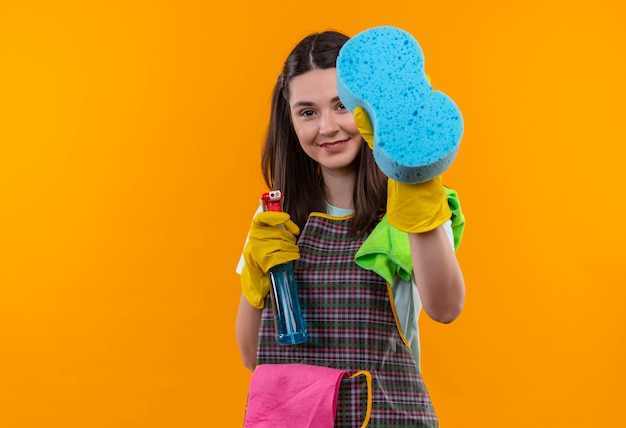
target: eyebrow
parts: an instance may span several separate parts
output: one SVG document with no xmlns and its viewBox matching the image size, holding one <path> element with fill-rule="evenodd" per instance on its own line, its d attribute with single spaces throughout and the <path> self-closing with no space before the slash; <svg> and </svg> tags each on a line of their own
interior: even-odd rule
<svg viewBox="0 0 626 428">
<path fill-rule="evenodd" d="M 295 108 L 304 106 L 309 107 L 315 105 L 315 103 L 308 101 L 299 101 L 295 103 L 291 108 Z M 336 96 L 329 101 L 332 103 L 339 102 L 340 100 L 339 96 Z"/>
</svg>

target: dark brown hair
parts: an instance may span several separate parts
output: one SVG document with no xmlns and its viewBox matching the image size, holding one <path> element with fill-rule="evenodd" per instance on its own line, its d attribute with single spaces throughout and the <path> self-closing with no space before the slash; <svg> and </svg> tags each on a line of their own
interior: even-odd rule
<svg viewBox="0 0 626 428">
<path fill-rule="evenodd" d="M 326 212 L 323 177 L 318 171 L 318 164 L 302 150 L 291 122 L 289 103 L 289 83 L 292 78 L 312 70 L 334 68 L 341 48 L 349 38 L 333 30 L 309 35 L 302 40 L 290 53 L 274 88 L 272 96 L 270 121 L 262 153 L 262 170 L 266 184 L 271 189 L 278 189 L 285 193 L 284 209 L 301 229 L 311 212 Z M 356 177 L 353 193 L 353 201 L 355 213 L 351 226 L 351 234 L 355 236 L 364 236 L 375 226 L 385 209 L 386 199 L 386 178 L 379 169 L 367 144 L 363 141 L 361 150 L 354 162 Z"/>
</svg>

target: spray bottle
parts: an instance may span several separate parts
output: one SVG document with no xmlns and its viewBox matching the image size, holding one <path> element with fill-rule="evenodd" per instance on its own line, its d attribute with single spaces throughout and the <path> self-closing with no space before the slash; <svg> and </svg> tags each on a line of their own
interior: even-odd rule
<svg viewBox="0 0 626 428">
<path fill-rule="evenodd" d="M 276 334 L 276 339 L 279 344 L 290 345 L 306 342 L 308 333 L 305 327 L 301 312 L 297 291 L 297 285 L 293 272 L 292 262 L 288 262 L 271 268 L 269 272 L 270 282 L 270 294 L 273 311 Z M 269 211 L 282 212 L 282 205 L 283 195 L 281 191 L 277 190 L 264 193 L 261 197 L 263 205 L 264 211 Z"/>
</svg>

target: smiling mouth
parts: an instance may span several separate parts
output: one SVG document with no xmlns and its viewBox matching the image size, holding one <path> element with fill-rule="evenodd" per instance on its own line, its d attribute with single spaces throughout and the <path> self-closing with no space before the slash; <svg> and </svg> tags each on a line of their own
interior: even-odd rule
<svg viewBox="0 0 626 428">
<path fill-rule="evenodd" d="M 343 140 L 339 141 L 326 143 L 322 143 L 320 146 L 320 147 L 329 148 L 336 147 L 341 145 L 348 141 L 346 140 Z"/>
</svg>

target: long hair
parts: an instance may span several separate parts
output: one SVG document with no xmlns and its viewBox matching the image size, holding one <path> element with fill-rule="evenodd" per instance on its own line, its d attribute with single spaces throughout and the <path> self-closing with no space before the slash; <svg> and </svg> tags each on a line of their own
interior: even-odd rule
<svg viewBox="0 0 626 428">
<path fill-rule="evenodd" d="M 349 38 L 333 30 L 307 36 L 292 50 L 286 61 L 272 93 L 270 120 L 262 154 L 262 169 L 265 182 L 270 189 L 278 189 L 285 193 L 284 209 L 301 229 L 311 212 L 325 212 L 326 207 L 323 178 L 318 171 L 318 164 L 307 155 L 301 147 L 291 121 L 289 101 L 289 83 L 292 78 L 312 70 L 334 68 L 341 48 Z M 356 177 L 353 193 L 353 201 L 355 212 L 350 232 L 354 236 L 364 236 L 376 225 L 385 210 L 387 191 L 387 180 L 374 161 L 371 151 L 364 141 L 361 150 L 354 162 Z"/>
</svg>

